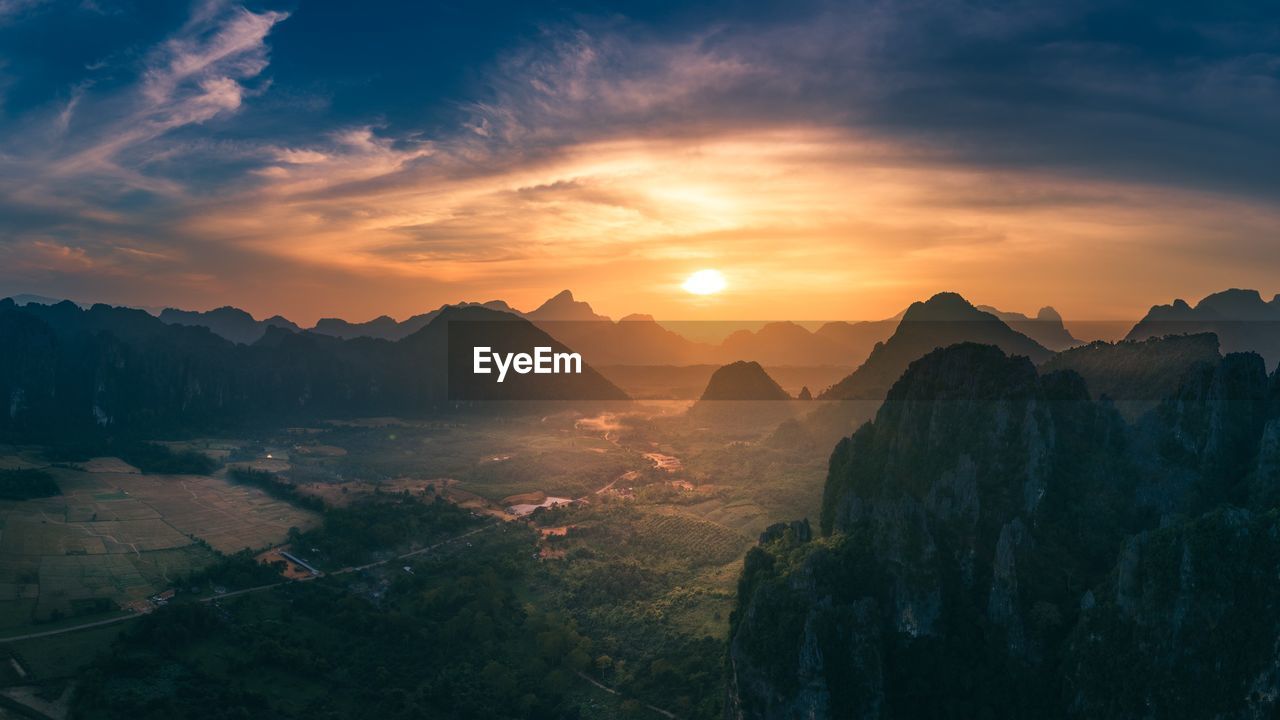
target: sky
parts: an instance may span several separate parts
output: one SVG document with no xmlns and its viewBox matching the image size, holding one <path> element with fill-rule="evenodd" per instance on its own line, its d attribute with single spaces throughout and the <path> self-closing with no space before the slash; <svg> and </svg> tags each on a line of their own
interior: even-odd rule
<svg viewBox="0 0 1280 720">
<path fill-rule="evenodd" d="M 1280 292 L 1280 10 L 1272 3 L 917 0 L 828 2 L 288 2 L 93 0 L 0 0 L 0 294 L 30 293 L 88 301 L 201 309 L 233 304 L 262 317 L 278 313 L 305 325 L 320 317 L 404 317 L 448 302 L 502 299 L 528 310 L 565 287 L 613 318 L 639 311 L 664 319 L 880 319 L 943 289 L 977 302 L 1031 314 L 1048 303 L 1070 319 L 1138 318 L 1151 305 L 1234 287 Z M 711 268 L 724 274 L 726 290 L 705 297 L 681 290 L 690 273 Z"/>
</svg>

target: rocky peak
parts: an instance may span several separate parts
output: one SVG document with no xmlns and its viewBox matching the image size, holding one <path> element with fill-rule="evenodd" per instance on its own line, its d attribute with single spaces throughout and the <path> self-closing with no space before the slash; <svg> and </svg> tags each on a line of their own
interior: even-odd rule
<svg viewBox="0 0 1280 720">
<path fill-rule="evenodd" d="M 560 292 L 526 315 L 530 319 L 536 321 L 608 321 L 609 318 L 595 313 L 588 302 L 577 301 L 571 291 L 567 289 Z"/>
<path fill-rule="evenodd" d="M 968 717 L 1273 717 L 1280 699 L 1280 492 L 1280 372 L 1268 379 L 1259 356 L 1247 352 L 1216 356 L 1216 346 L 1200 337 L 1081 350 L 1079 357 L 1101 355 L 1127 363 L 1150 352 L 1207 348 L 1215 352 L 1192 365 L 1175 392 L 1134 427 L 1123 422 L 1109 403 L 1091 401 L 1085 379 L 1071 370 L 1039 372 L 1027 361 L 972 343 L 936 350 L 912 364 L 891 389 L 875 419 L 841 442 L 831 457 L 819 540 L 785 544 L 786 525 L 770 531 L 747 559 L 731 629 L 728 718 L 938 717 L 957 712 Z M 1149 481 L 1174 484 L 1188 477 L 1191 497 L 1152 514 Z M 985 708 L 970 704 L 975 697 L 991 700 Z"/>
<path fill-rule="evenodd" d="M 764 400 L 787 400 L 791 397 L 771 378 L 759 363 L 748 361 L 739 361 L 721 367 L 713 373 L 700 399 L 702 401 L 747 400 L 759 401 Z"/>
</svg>

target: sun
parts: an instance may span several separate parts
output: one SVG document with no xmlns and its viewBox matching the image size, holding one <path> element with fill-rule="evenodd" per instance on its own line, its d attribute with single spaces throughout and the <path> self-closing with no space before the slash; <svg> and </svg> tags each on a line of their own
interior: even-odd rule
<svg viewBox="0 0 1280 720">
<path fill-rule="evenodd" d="M 717 269 L 704 269 L 695 272 L 686 279 L 682 286 L 685 291 L 697 295 L 712 295 L 725 289 L 727 285 L 725 278 Z"/>
</svg>

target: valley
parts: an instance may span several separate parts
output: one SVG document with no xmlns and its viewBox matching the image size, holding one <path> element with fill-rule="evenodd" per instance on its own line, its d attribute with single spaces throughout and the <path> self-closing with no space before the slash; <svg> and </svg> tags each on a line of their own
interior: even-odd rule
<svg viewBox="0 0 1280 720">
<path fill-rule="evenodd" d="M 518 386 L 503 397 L 457 399 L 443 388 L 438 364 L 422 380 L 409 369 L 447 359 L 444 324 L 484 317 L 533 339 L 545 330 L 491 308 L 445 309 L 413 335 L 397 342 L 264 336 L 249 347 L 109 308 L 0 309 L 0 316 L 60 371 L 49 377 L 25 355 L 9 353 L 12 441 L 0 455 L 0 682 L 11 704 L 53 719 L 183 716 L 412 717 L 444 710 L 464 717 L 743 718 L 812 711 L 822 717 L 886 703 L 927 713 L 936 709 L 914 683 L 927 674 L 917 652 L 971 658 L 956 683 L 982 683 L 985 696 L 1054 717 L 1058 677 L 1090 684 L 1091 702 L 1110 702 L 1095 676 L 1078 668 L 1056 676 L 1056 664 L 1094 651 L 1071 639 L 1070 627 L 1115 619 L 1074 608 L 1107 591 L 1117 546 L 1144 548 L 1146 533 L 1163 526 L 1175 545 L 1187 517 L 1221 530 L 1211 511 L 1227 502 L 1256 513 L 1273 506 L 1269 375 L 1256 354 L 1221 354 L 1214 334 L 1197 333 L 1052 350 L 1013 328 L 1044 321 L 979 310 L 954 293 L 913 304 L 858 366 L 775 366 L 740 360 L 721 366 L 620 366 L 588 371 L 555 392 Z M 181 367 L 114 360 L 158 343 L 188 360 Z M 952 636 L 953 612 L 966 612 L 958 628 L 981 628 L 999 642 Z M 805 665 L 845 649 L 855 650 L 854 664 Z M 1016 672 L 1030 696 L 1001 685 L 1005 672 Z M 233 364 L 227 372 L 200 363 L 208 351 Z M 834 635 L 820 642 L 808 627 L 832 623 Z M 1049 568 L 1048 556 L 1070 564 L 1062 577 Z M 276 399 L 267 404 L 253 391 L 265 382 Z M 97 355 L 63 351 L 87 342 Z M 93 398 L 89 413 L 66 399 Z"/>
<path fill-rule="evenodd" d="M 653 703 L 671 698 L 646 686 L 647 668 L 658 662 L 687 662 L 689 646 L 703 646 L 714 656 L 727 630 L 741 557 L 764 527 L 779 518 L 818 513 L 824 469 L 821 463 L 759 445 L 775 427 L 770 419 L 723 434 L 706 428 L 691 432 L 687 402 L 640 403 L 629 411 L 584 415 L 566 407 L 539 415 L 455 418 L 447 422 L 376 418 L 286 428 L 249 438 L 155 438 L 170 452 L 197 453 L 218 466 L 209 474 L 153 474 L 106 455 L 51 464 L 37 446 L 7 448 L 4 462 L 47 471 L 62 493 L 55 497 L 7 503 L 0 551 L 13 595 L 0 606 L 4 637 L 2 646 L 29 675 L 20 679 L 60 686 L 133 624 L 168 603 L 157 597 L 189 598 L 192 590 L 223 605 L 264 600 L 239 594 L 243 583 L 190 584 L 242 550 L 256 562 L 279 562 L 280 570 L 253 574 L 251 588 L 293 582 L 344 583 L 437 554 L 436 548 L 398 544 L 371 548 L 369 556 L 328 557 L 296 539 L 319 528 L 327 508 L 356 510 L 381 497 L 408 497 L 429 504 L 438 500 L 521 533 L 524 556 L 536 556 L 524 592 L 534 606 L 569 617 L 610 661 L 608 672 L 586 667 L 592 680 Z M 247 470 L 288 483 L 300 500 L 237 479 Z M 485 556 L 491 546 L 465 532 L 469 545 L 451 552 Z M 319 580 L 279 554 L 282 550 L 324 574 Z M 692 695 L 679 703 L 681 716 L 709 712 L 692 710 L 698 703 Z M 77 649 L 67 656 L 48 644 L 53 640 Z M 382 561 L 383 553 L 408 553 Z"/>
</svg>

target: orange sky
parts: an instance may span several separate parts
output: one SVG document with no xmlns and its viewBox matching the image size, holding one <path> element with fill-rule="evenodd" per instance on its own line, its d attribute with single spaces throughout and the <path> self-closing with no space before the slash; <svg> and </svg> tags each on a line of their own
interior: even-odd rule
<svg viewBox="0 0 1280 720">
<path fill-rule="evenodd" d="M 1276 210 L 1203 193 L 1031 172 L 965 168 L 834 128 L 792 127 L 673 140 L 632 137 L 566 147 L 549 159 L 467 177 L 456 171 L 461 160 L 430 148 L 396 149 L 365 131 L 353 131 L 323 149 L 282 149 L 248 188 L 197 207 L 168 230 L 189 240 L 180 246 L 138 237 L 121 239 L 108 253 L 95 255 L 43 239 L 29 244 L 20 258 L 34 275 L 47 270 L 85 275 L 85 285 L 111 287 L 103 297 L 114 302 L 204 308 L 233 303 L 261 316 L 279 313 L 305 325 L 324 315 L 360 320 L 384 313 L 401 318 L 450 301 L 501 299 L 528 310 L 565 287 L 613 318 L 640 311 L 664 319 L 880 319 L 940 290 L 957 290 L 973 301 L 1028 313 L 1050 303 L 1071 319 L 1136 318 L 1151 305 L 1240 285 L 1274 292 L 1273 260 L 1219 252 L 1228 238 L 1262 237 L 1279 225 Z M 712 297 L 694 297 L 679 288 L 691 271 L 715 267 L 729 280 L 727 291 Z M 201 256 L 215 248 L 223 268 L 201 273 Z M 157 275 L 144 285 L 112 282 L 150 269 Z"/>
<path fill-rule="evenodd" d="M 1155 303 L 1241 285 L 1272 291 L 1270 268 L 1209 252 L 1214 238 L 1264 235 L 1277 225 L 1277 212 L 1225 198 L 1133 184 L 1106 183 L 1045 174 L 957 167 L 833 129 L 795 127 L 679 140 L 628 138 L 567 148 L 550 160 L 465 179 L 448 178 L 449 159 L 415 170 L 410 163 L 429 149 L 398 153 L 364 136 L 347 138 L 336 152 L 308 151 L 305 161 L 283 161 L 263 172 L 260 187 L 187 220 L 181 232 L 237 248 L 281 273 L 257 273 L 266 285 L 243 301 L 259 313 L 280 312 L 303 323 L 325 314 L 406 316 L 442 302 L 499 298 L 527 310 L 566 286 L 613 318 L 638 311 L 669 319 L 879 319 L 939 290 L 956 290 L 977 302 L 1030 313 L 1048 303 L 1077 319 L 1133 318 Z M 721 270 L 730 287 L 713 298 L 691 296 L 679 288 L 688 274 L 703 267 Z M 209 278 L 213 297 L 244 296 L 244 288 L 215 289 L 227 280 Z"/>
<path fill-rule="evenodd" d="M 1156 304 L 1242 286 L 1273 294 L 1280 267 L 1274 127 L 1280 120 L 1280 84 L 1262 81 L 1272 38 L 1215 33 L 1213 51 L 1170 65 L 1160 35 L 1090 37 L 1095 25 L 1070 5 L 1025 14 L 1020 6 L 979 16 L 947 1 L 917 9 L 943 18 L 926 37 L 912 13 L 832 5 L 786 17 L 628 25 L 624 18 L 562 20 L 513 39 L 467 72 L 477 79 L 466 91 L 404 108 L 422 89 L 412 68 L 381 65 L 396 81 L 339 114 L 333 104 L 346 85 L 309 74 L 308 33 L 343 29 L 310 27 L 306 11 L 252 11 L 225 0 L 208 0 L 164 36 L 85 64 L 81 80 L 22 78 L 24 63 L 0 61 L 28 96 L 49 86 L 49 97 L 19 106 L 0 88 L 0 290 L 124 304 L 206 309 L 231 303 L 262 317 L 280 313 L 305 326 L 326 315 L 361 321 L 384 313 L 401 318 L 450 302 L 501 299 L 528 310 L 565 287 L 611 317 L 642 311 L 661 319 L 881 319 L 941 290 L 958 291 L 974 302 L 1027 313 L 1052 304 L 1069 320 L 1134 319 Z M 689 273 L 708 267 L 723 272 L 729 287 L 715 296 L 695 297 L 679 288 Z M 1022 63 L 990 63 L 991 48 L 1020 56 Z M 8 32 L 43 17 L 11 19 Z M 378 63 L 378 41 L 365 50 Z"/>
</svg>

